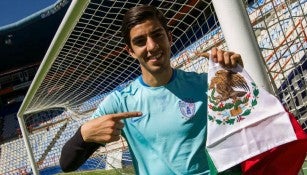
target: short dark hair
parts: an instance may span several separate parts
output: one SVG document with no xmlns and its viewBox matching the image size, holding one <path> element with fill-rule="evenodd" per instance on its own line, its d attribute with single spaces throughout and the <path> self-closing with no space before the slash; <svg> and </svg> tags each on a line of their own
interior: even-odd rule
<svg viewBox="0 0 307 175">
<path fill-rule="evenodd" d="M 168 34 L 169 28 L 168 30 L 167 22 L 168 22 L 166 18 L 161 11 L 156 8 L 156 7 L 149 5 L 139 5 L 128 10 L 125 14 L 122 21 L 121 33 L 124 40 L 124 43 L 128 45 L 130 47 L 130 29 L 139 24 L 140 24 L 146 20 L 151 19 L 156 19 L 160 22 L 162 26 Z"/>
</svg>

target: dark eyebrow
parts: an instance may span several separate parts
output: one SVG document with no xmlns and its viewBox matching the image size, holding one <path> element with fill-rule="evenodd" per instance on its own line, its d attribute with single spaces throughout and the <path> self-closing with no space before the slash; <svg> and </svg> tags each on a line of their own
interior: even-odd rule
<svg viewBox="0 0 307 175">
<path fill-rule="evenodd" d="M 151 34 L 160 33 L 158 32 L 163 32 L 164 29 L 163 28 L 159 28 L 155 30 L 150 33 Z"/>
</svg>

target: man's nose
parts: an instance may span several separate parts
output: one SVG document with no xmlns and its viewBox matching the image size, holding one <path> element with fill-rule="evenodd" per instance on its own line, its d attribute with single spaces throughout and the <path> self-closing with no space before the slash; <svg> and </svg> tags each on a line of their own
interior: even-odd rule
<svg viewBox="0 0 307 175">
<path fill-rule="evenodd" d="M 158 48 L 158 45 L 154 39 L 150 37 L 147 38 L 147 44 L 146 42 L 147 47 L 147 51 L 153 51 Z"/>
</svg>

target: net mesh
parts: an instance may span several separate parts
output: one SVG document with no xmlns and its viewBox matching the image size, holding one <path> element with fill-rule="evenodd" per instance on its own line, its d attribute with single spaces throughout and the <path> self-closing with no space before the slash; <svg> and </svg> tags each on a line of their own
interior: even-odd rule
<svg viewBox="0 0 307 175">
<path fill-rule="evenodd" d="M 119 32 L 122 16 L 127 9 L 143 2 L 109 1 L 94 1 L 90 2 L 71 33 L 39 88 L 26 111 L 32 111 L 57 107 L 64 107 L 77 112 L 82 112 L 79 107 L 84 102 L 94 97 L 110 92 L 115 88 L 128 81 L 133 79 L 140 74 L 136 61 L 127 54 Z M 173 55 L 178 53 L 204 35 L 217 27 L 217 22 L 211 4 L 205 1 L 178 2 L 168 1 L 146 1 L 147 4 L 152 4 L 161 9 L 170 21 L 169 25 L 173 34 L 173 44 L 172 51 Z"/>
<path fill-rule="evenodd" d="M 211 1 L 199 0 L 151 1 L 147 0 L 131 1 L 109 1 L 91 0 L 80 17 L 72 16 L 77 22 L 71 29 L 69 37 L 64 42 L 55 59 L 27 108 L 24 118 L 28 126 L 34 126 L 30 136 L 30 140 L 37 164 L 41 172 L 51 167 L 58 166 L 61 149 L 64 144 L 75 132 L 80 125 L 89 119 L 91 114 L 104 97 L 114 90 L 123 88 L 131 80 L 141 74 L 137 64 L 126 52 L 119 32 L 122 15 L 126 10 L 139 4 L 151 4 L 161 9 L 169 20 L 169 24 L 173 37 L 171 66 L 190 71 L 203 72 L 207 70 L 207 59 L 195 57 L 195 51 L 206 51 L 214 46 L 227 49 L 222 32 L 219 26 Z M 306 21 L 307 5 L 306 0 L 294 1 L 266 0 L 244 1 L 268 71 L 275 93 L 281 100 L 296 116 L 306 131 L 306 121 L 307 116 L 306 109 L 306 52 Z M 94 154 L 79 170 L 114 168 L 119 172 L 128 174 L 133 172 L 126 168 L 130 166 L 132 162 L 125 140 L 121 140 L 98 149 Z M 22 169 L 31 170 L 27 159 L 26 152 L 21 139 L 1 145 L 0 173 L 14 173 Z M 65 108 L 64 112 L 60 109 L 55 110 L 63 113 L 54 112 L 53 108 Z M 35 111 L 46 111 L 39 113 Z M 7 156 L 9 152 L 12 156 Z"/>
<path fill-rule="evenodd" d="M 307 63 L 306 58 L 307 54 L 306 50 L 307 44 L 307 33 L 306 29 L 307 21 L 306 15 L 307 11 L 307 0 L 293 1 L 279 1 L 258 1 L 249 7 L 250 16 L 253 27 L 258 40 L 259 46 L 261 50 L 268 73 L 271 79 L 271 84 L 273 87 L 276 95 L 281 100 L 285 107 L 295 115 L 305 131 L 307 131 L 307 114 L 306 79 Z"/>
</svg>

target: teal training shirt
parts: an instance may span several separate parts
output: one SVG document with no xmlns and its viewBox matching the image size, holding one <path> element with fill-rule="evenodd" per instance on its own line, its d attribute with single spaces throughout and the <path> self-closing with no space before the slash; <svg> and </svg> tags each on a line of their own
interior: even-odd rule
<svg viewBox="0 0 307 175">
<path fill-rule="evenodd" d="M 107 114 L 132 111 L 140 111 L 144 114 L 140 117 L 124 119 L 125 126 L 123 130 L 128 143 L 133 160 L 133 163 L 137 174 L 144 175 L 163 175 L 182 174 L 186 175 L 197 174 L 209 174 L 209 170 L 205 152 L 207 104 L 207 74 L 199 74 L 175 69 L 172 77 L 168 84 L 158 87 L 150 87 L 145 84 L 140 76 L 121 91 L 112 92 L 99 106 L 93 115 L 94 118 Z"/>
</svg>

